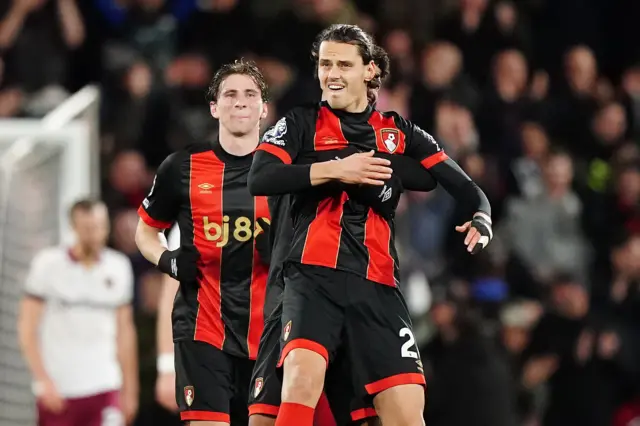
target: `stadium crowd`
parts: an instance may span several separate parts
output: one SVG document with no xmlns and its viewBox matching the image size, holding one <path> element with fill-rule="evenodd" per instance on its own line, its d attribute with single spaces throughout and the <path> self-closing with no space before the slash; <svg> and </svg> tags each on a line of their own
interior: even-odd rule
<svg viewBox="0 0 640 426">
<path fill-rule="evenodd" d="M 332 23 L 355 23 L 374 33 L 392 58 L 392 74 L 380 93 L 378 109 L 398 111 L 432 134 L 491 198 L 496 235 L 489 250 L 471 258 L 453 229 L 462 222 L 452 198 L 439 188 L 431 193 L 405 193 L 396 220 L 401 252 L 402 285 L 414 316 L 429 388 L 426 417 L 428 426 L 473 424 L 499 426 L 628 426 L 640 420 L 640 189 L 640 52 L 637 27 L 640 20 L 640 2 L 631 0 L 161 0 L 8 0 L 1 4 L 0 47 L 2 54 L 0 109 L 1 117 L 40 117 L 84 84 L 98 83 L 102 90 L 101 135 L 103 195 L 112 214 L 112 246 L 130 256 L 136 278 L 135 304 L 141 363 L 141 403 L 136 425 L 178 424 L 154 402 L 155 356 L 155 316 L 161 285 L 161 275 L 139 254 L 134 241 L 138 207 L 148 191 L 156 167 L 170 153 L 191 142 L 215 136 L 216 126 L 203 97 L 215 67 L 242 56 L 256 61 L 269 81 L 272 106 L 263 128 L 297 104 L 318 99 L 319 91 L 309 56 L 311 43 L 319 30 Z"/>
</svg>

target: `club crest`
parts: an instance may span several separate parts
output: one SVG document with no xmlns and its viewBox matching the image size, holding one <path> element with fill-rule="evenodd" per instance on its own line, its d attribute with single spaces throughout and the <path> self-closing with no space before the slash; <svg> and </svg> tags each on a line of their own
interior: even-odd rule
<svg viewBox="0 0 640 426">
<path fill-rule="evenodd" d="M 257 398 L 263 388 L 264 384 L 264 381 L 262 377 L 255 379 L 254 398 Z"/>
<path fill-rule="evenodd" d="M 187 406 L 191 406 L 194 400 L 194 394 L 195 394 L 193 386 L 185 386 L 184 389 L 184 395 Z"/>
<path fill-rule="evenodd" d="M 390 153 L 394 153 L 398 147 L 399 143 L 399 133 L 397 129 L 381 129 L 381 135 L 384 145 L 389 152 Z"/>
<path fill-rule="evenodd" d="M 289 321 L 285 326 L 283 332 L 283 337 L 285 341 L 287 340 L 291 331 L 292 325 L 292 321 Z"/>
</svg>

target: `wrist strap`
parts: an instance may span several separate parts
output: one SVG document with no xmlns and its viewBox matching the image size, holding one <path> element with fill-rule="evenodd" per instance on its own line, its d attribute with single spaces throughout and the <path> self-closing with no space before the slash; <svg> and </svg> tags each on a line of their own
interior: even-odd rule
<svg viewBox="0 0 640 426">
<path fill-rule="evenodd" d="M 157 372 L 160 374 L 166 374 L 175 373 L 175 358 L 173 353 L 163 353 L 158 355 L 157 360 Z"/>
</svg>

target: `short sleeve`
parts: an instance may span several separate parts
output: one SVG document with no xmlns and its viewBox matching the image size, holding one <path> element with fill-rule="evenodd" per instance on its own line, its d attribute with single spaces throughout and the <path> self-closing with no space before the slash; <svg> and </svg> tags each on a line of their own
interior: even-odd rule
<svg viewBox="0 0 640 426">
<path fill-rule="evenodd" d="M 442 148 L 432 136 L 418 126 L 406 120 L 398 120 L 402 122 L 403 131 L 407 137 L 407 145 L 405 154 L 421 163 L 427 170 L 435 165 L 448 159 L 448 156 Z"/>
<path fill-rule="evenodd" d="M 50 257 L 47 251 L 37 254 L 32 260 L 26 279 L 24 286 L 24 290 L 27 295 L 39 298 L 46 298 L 48 294 L 48 275 L 50 272 Z"/>
<path fill-rule="evenodd" d="M 182 156 L 176 153 L 168 156 L 158 169 L 153 181 L 151 189 L 138 210 L 139 217 L 148 225 L 155 228 L 164 229 L 170 228 L 175 221 L 179 210 L 181 198 L 181 190 L 180 186 L 182 181 L 181 170 L 181 160 Z"/>
<path fill-rule="evenodd" d="M 303 144 L 300 119 L 294 112 L 289 112 L 274 125 L 266 131 L 262 138 L 262 140 L 257 149 L 268 152 L 277 157 L 285 164 L 290 164 L 294 162 L 300 151 Z"/>
</svg>

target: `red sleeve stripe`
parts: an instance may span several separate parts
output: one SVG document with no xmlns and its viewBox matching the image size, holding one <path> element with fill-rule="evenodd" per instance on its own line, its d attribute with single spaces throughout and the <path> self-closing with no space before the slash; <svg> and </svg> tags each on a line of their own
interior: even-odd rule
<svg viewBox="0 0 640 426">
<path fill-rule="evenodd" d="M 138 214 L 141 219 L 148 225 L 154 228 L 163 229 L 167 229 L 171 227 L 172 223 L 162 221 L 154 219 L 146 212 L 141 205 L 138 210 Z"/>
<path fill-rule="evenodd" d="M 439 163 L 443 162 L 449 158 L 447 154 L 443 151 L 440 151 L 422 160 L 421 163 L 426 169 L 428 169 L 434 166 Z"/>
<path fill-rule="evenodd" d="M 262 150 L 278 157 L 283 163 L 287 164 L 291 164 L 292 162 L 291 156 L 287 153 L 285 149 L 268 143 L 263 143 L 258 146 L 257 150 Z"/>
</svg>

